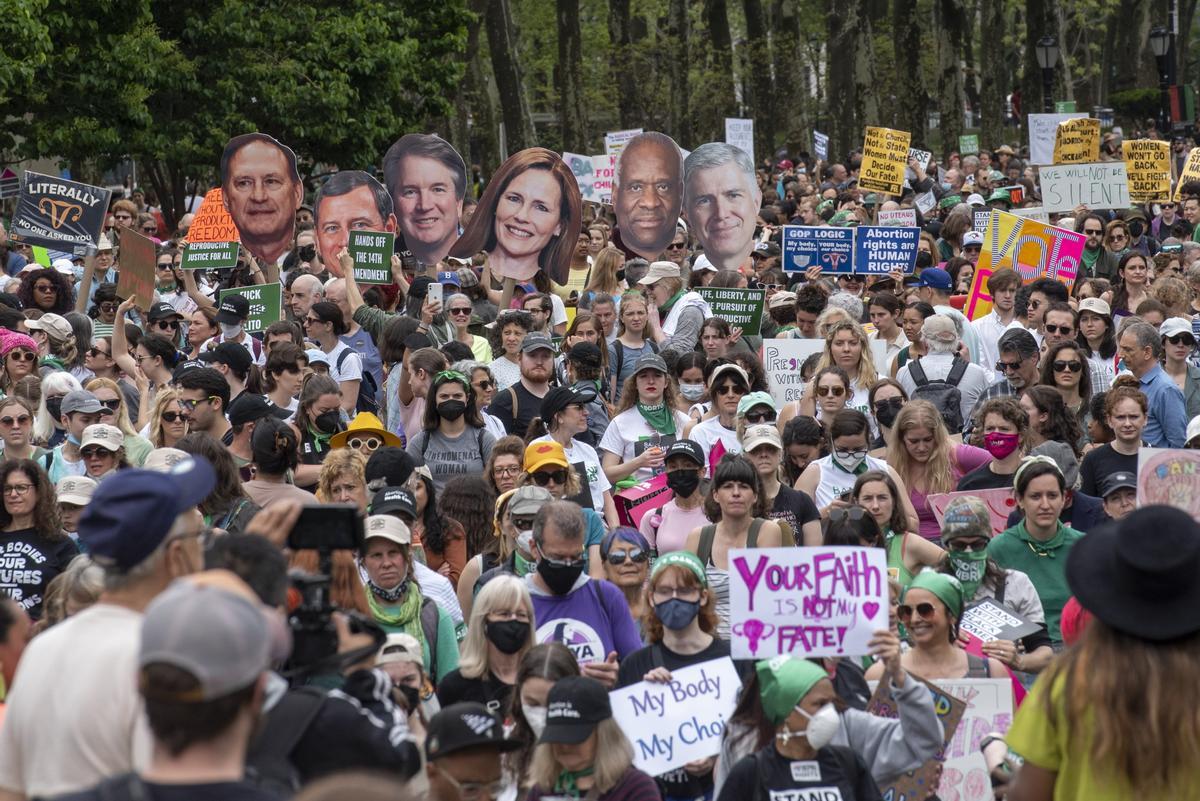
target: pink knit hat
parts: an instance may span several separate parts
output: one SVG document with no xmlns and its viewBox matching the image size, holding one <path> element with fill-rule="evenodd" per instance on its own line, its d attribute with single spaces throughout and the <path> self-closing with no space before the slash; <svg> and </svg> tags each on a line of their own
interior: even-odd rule
<svg viewBox="0 0 1200 801">
<path fill-rule="evenodd" d="M 36 354 L 38 351 L 38 347 L 35 341 L 29 336 L 25 334 L 4 328 L 0 328 L 0 358 L 5 357 L 13 350 L 19 348 L 24 348 L 29 350 Z"/>
</svg>

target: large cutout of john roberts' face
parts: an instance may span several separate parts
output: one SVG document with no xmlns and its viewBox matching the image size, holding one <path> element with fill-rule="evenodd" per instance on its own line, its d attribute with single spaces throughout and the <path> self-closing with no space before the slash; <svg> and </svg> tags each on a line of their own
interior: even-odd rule
<svg viewBox="0 0 1200 801">
<path fill-rule="evenodd" d="M 681 152 L 673 140 L 661 133 L 646 132 L 631 139 L 618 157 L 614 182 L 613 203 L 622 245 L 651 262 L 659 259 L 674 235 L 682 204 L 683 188 L 683 162 Z"/>
</svg>

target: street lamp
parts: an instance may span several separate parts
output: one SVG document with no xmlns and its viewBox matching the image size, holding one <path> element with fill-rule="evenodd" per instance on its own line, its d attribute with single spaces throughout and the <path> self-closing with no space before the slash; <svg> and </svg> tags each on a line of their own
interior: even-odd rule
<svg viewBox="0 0 1200 801">
<path fill-rule="evenodd" d="M 1149 37 L 1151 49 L 1154 55 L 1159 76 L 1160 94 L 1160 102 L 1159 125 L 1160 133 L 1165 136 L 1169 131 L 1171 127 L 1170 94 L 1170 78 L 1168 70 L 1168 61 L 1171 48 L 1171 33 L 1165 26 L 1156 26 L 1150 32 Z"/>
<path fill-rule="evenodd" d="M 1054 112 L 1053 93 L 1053 86 L 1054 74 L 1059 58 L 1059 47 L 1056 37 L 1048 35 L 1043 37 L 1036 43 L 1036 52 L 1037 60 L 1042 72 L 1043 88 L 1043 110 L 1048 113 Z"/>
</svg>

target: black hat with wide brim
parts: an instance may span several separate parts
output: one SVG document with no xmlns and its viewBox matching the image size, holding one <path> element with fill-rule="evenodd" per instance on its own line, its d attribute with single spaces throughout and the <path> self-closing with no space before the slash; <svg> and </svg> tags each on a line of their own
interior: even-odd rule
<svg viewBox="0 0 1200 801">
<path fill-rule="evenodd" d="M 1200 631 L 1200 525 L 1187 513 L 1171 507 L 1156 505 L 1138 509 L 1120 521 L 1093 530 L 1073 545 L 1067 561 L 1066 576 L 1070 588 L 1083 607 L 1111 628 L 1141 639 L 1157 642 L 1176 640 Z"/>
</svg>

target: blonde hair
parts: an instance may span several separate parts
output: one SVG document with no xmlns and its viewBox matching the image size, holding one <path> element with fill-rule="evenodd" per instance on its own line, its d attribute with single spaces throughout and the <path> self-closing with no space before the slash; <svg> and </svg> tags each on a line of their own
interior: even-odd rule
<svg viewBox="0 0 1200 801">
<path fill-rule="evenodd" d="M 910 456 L 903 439 L 906 432 L 918 429 L 928 429 L 934 437 L 934 446 L 929 458 L 925 463 L 926 493 L 950 492 L 956 486 L 952 472 L 951 442 L 941 416 L 932 403 L 922 400 L 909 400 L 901 409 L 892 428 L 888 441 L 887 460 L 907 486 L 912 486 L 912 472 L 916 463 Z"/>
<path fill-rule="evenodd" d="M 110 378 L 98 377 L 89 381 L 84 388 L 89 391 L 94 393 L 96 389 L 104 388 L 114 393 L 121 404 L 115 417 L 117 427 L 127 436 L 137 436 L 137 431 L 134 427 L 129 416 L 124 394 L 117 383 Z"/>
<path fill-rule="evenodd" d="M 470 613 L 466 636 L 461 646 L 459 669 L 462 676 L 468 679 L 477 679 L 485 676 L 489 669 L 488 658 L 489 647 L 486 635 L 487 615 L 498 610 L 508 610 L 518 606 L 529 614 L 529 629 L 526 641 L 516 655 L 518 659 L 536 644 L 534 633 L 536 629 L 532 599 L 524 581 L 513 575 L 500 575 L 487 582 L 476 597 Z"/>
<path fill-rule="evenodd" d="M 828 306 L 819 314 L 814 324 L 816 333 L 822 338 L 826 337 L 828 333 L 834 325 L 843 322 L 854 322 L 850 314 L 845 309 L 835 306 Z"/>
<path fill-rule="evenodd" d="M 860 346 L 860 355 L 857 367 L 857 376 L 853 383 L 857 387 L 868 388 L 874 385 L 878 380 L 878 375 L 871 352 L 870 343 L 863 328 L 847 316 L 847 320 L 835 323 L 830 326 L 825 336 L 825 345 L 817 366 L 818 371 L 828 366 L 837 364 L 832 357 L 832 343 L 837 334 L 843 331 L 851 331 L 856 337 Z"/>
<path fill-rule="evenodd" d="M 332 503 L 332 484 L 343 474 L 352 474 L 366 488 L 365 470 L 368 458 L 355 448 L 340 448 L 329 451 L 322 465 L 318 478 L 316 493 L 317 499 L 323 503 Z"/>
<path fill-rule="evenodd" d="M 617 316 L 617 328 L 618 336 L 624 335 L 625 331 L 625 325 L 623 319 L 623 315 L 627 303 L 631 301 L 637 303 L 642 303 L 644 311 L 648 313 L 649 305 L 649 301 L 646 295 L 641 290 L 631 289 L 621 295 L 620 302 L 620 310 Z M 646 333 L 645 326 L 643 329 L 643 337 Z M 647 320 L 646 327 L 650 326 Z"/>
<path fill-rule="evenodd" d="M 154 448 L 166 447 L 163 437 L 162 415 L 172 403 L 178 403 L 180 395 L 178 390 L 168 387 L 160 388 L 154 399 L 148 424 L 149 439 Z"/>
<path fill-rule="evenodd" d="M 80 554 L 72 559 L 64 571 L 55 577 L 47 586 L 44 601 L 45 614 L 44 618 L 46 627 L 55 625 L 68 617 L 67 608 L 68 602 L 73 603 L 80 611 L 95 604 L 104 590 L 104 571 L 87 554 Z"/>
<path fill-rule="evenodd" d="M 616 275 L 618 269 L 624 262 L 624 255 L 616 248 L 608 244 L 594 257 L 591 276 L 585 290 L 590 290 L 597 293 L 618 294 L 621 288 Z"/>
<path fill-rule="evenodd" d="M 595 794 L 602 795 L 612 789 L 633 765 L 634 752 L 631 744 L 615 720 L 611 717 L 598 723 L 593 733 L 596 738 L 595 756 L 592 764 Z M 529 770 L 530 782 L 546 791 L 552 790 L 563 768 L 553 754 L 553 746 L 548 744 L 538 744 L 535 750 Z"/>
</svg>

